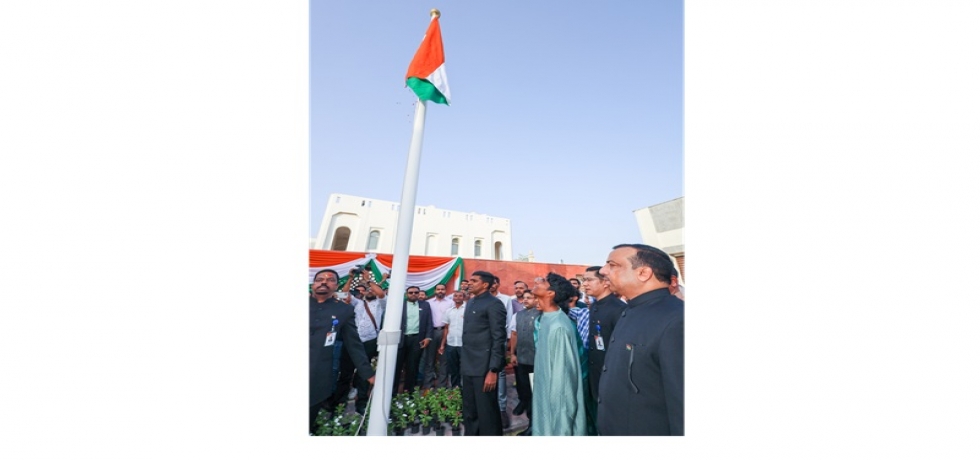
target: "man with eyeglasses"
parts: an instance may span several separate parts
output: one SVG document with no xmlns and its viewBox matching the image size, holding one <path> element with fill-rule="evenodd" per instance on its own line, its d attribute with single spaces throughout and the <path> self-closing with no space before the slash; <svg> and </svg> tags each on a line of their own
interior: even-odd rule
<svg viewBox="0 0 980 460">
<path fill-rule="evenodd" d="M 598 398 L 598 389 L 607 348 L 618 321 L 626 307 L 626 303 L 612 293 L 608 280 L 598 272 L 603 267 L 597 266 L 587 267 L 583 280 L 583 284 L 586 294 L 592 296 L 596 299 L 590 308 L 588 331 L 589 390 L 593 402 Z"/>
<path fill-rule="evenodd" d="M 398 384 L 398 378 L 404 369 L 404 381 L 403 392 L 411 392 L 418 383 L 418 373 L 423 350 L 431 344 L 433 324 L 430 305 L 427 301 L 419 300 L 420 288 L 416 286 L 409 286 L 406 291 L 406 299 L 403 305 L 401 324 L 402 333 L 398 348 L 395 371 L 395 383 L 392 388 L 393 397 L 397 392 Z"/>
</svg>

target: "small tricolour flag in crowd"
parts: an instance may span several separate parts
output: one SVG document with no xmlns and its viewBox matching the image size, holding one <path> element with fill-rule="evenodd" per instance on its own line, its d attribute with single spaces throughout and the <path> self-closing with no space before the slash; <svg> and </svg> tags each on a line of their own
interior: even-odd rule
<svg viewBox="0 0 980 460">
<path fill-rule="evenodd" d="M 421 101 L 430 101 L 450 105 L 450 93 L 446 74 L 444 53 L 438 14 L 434 14 L 422 42 L 409 66 L 406 76 L 406 85 L 412 89 Z"/>
</svg>

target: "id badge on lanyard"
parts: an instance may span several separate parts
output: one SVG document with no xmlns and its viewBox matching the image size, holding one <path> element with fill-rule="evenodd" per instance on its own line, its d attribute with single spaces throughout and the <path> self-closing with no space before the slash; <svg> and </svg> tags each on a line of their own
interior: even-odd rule
<svg viewBox="0 0 980 460">
<path fill-rule="evenodd" d="M 336 316 L 332 316 L 332 320 L 331 331 L 327 335 L 326 340 L 324 346 L 330 346 L 334 344 L 336 339 L 336 326 L 340 323 L 336 318 Z"/>
<path fill-rule="evenodd" d="M 594 337 L 596 346 L 596 349 L 600 351 L 605 351 L 604 344 L 601 336 L 600 329 L 601 329 L 599 324 L 597 322 L 596 327 L 596 333 Z"/>
</svg>

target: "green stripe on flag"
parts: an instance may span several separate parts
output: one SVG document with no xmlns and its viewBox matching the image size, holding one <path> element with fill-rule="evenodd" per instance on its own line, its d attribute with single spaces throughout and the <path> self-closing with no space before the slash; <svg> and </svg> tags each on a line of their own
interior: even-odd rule
<svg viewBox="0 0 980 460">
<path fill-rule="evenodd" d="M 376 281 L 382 279 L 383 274 L 380 267 L 374 259 L 371 259 L 366 265 L 366 269 L 370 270 L 374 274 L 374 278 Z M 383 289 L 388 289 L 390 282 L 387 280 L 382 283 L 379 283 L 379 286 Z"/>
<path fill-rule="evenodd" d="M 462 271 L 462 267 L 463 263 L 461 258 L 457 258 L 456 260 L 446 273 L 436 284 L 442 284 L 448 287 L 448 283 L 458 268 L 460 269 L 460 277 L 463 277 Z M 432 287 L 425 290 L 427 298 L 432 298 L 435 294 L 435 285 Z M 454 287 L 454 291 L 458 289 L 458 285 Z"/>
<path fill-rule="evenodd" d="M 448 105 L 446 98 L 436 88 L 436 87 L 426 80 L 415 77 L 409 77 L 406 83 L 415 93 L 421 101 L 431 101 L 443 104 Z"/>
</svg>

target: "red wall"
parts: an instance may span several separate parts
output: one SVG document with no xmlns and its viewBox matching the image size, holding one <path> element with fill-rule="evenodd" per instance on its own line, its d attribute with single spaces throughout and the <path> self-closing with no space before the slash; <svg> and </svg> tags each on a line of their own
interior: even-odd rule
<svg viewBox="0 0 980 460">
<path fill-rule="evenodd" d="M 472 259 L 463 258 L 464 270 L 467 277 L 475 271 L 487 271 L 499 277 L 501 281 L 500 292 L 509 295 L 514 295 L 513 284 L 517 280 L 524 281 L 530 287 L 534 278 L 540 276 L 544 276 L 551 271 L 567 278 L 577 277 L 581 279 L 588 265 L 572 265 L 547 263 Z"/>
</svg>

